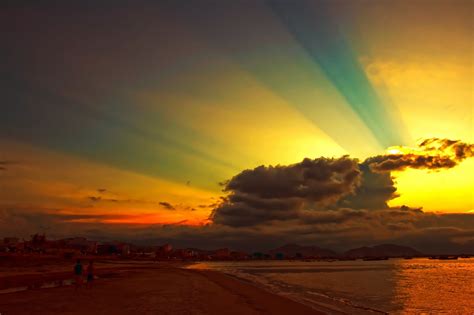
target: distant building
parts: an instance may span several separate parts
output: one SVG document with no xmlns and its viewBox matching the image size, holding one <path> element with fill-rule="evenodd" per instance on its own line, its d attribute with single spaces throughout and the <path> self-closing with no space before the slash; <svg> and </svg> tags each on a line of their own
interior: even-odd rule
<svg viewBox="0 0 474 315">
<path fill-rule="evenodd" d="M 246 252 L 232 251 L 230 254 L 231 259 L 236 260 L 245 260 L 249 258 L 249 256 Z"/>
<path fill-rule="evenodd" d="M 125 243 L 121 242 L 110 242 L 106 243 L 97 245 L 97 254 L 102 255 L 114 255 L 128 256 L 130 253 L 130 244 Z"/>
<path fill-rule="evenodd" d="M 156 255 L 154 256 L 158 259 L 168 259 L 170 258 L 172 254 L 173 248 L 170 244 L 166 244 L 162 246 L 158 246 L 156 250 Z"/>
<path fill-rule="evenodd" d="M 16 252 L 23 249 L 24 247 L 24 243 L 19 241 L 19 239 L 15 237 L 5 237 L 0 244 L 0 252 Z"/>
<path fill-rule="evenodd" d="M 262 259 L 264 258 L 264 254 L 261 252 L 254 252 L 252 255 L 253 258 L 256 259 Z"/>
<path fill-rule="evenodd" d="M 230 254 L 230 250 L 227 248 L 221 248 L 223 249 L 218 249 L 214 251 L 211 255 L 212 258 L 215 259 L 228 259 L 231 257 Z"/>
<path fill-rule="evenodd" d="M 172 252 L 171 257 L 178 259 L 190 259 L 196 257 L 196 253 L 194 250 L 190 249 L 176 249 Z"/>
<path fill-rule="evenodd" d="M 15 237 L 5 237 L 3 240 L 3 244 L 7 245 L 12 244 L 17 244 L 19 242 L 19 238 Z"/>
<path fill-rule="evenodd" d="M 285 257 L 286 256 L 282 253 L 276 253 L 275 255 L 275 259 L 280 260 L 284 259 Z"/>
<path fill-rule="evenodd" d="M 98 246 L 96 241 L 87 240 L 86 238 L 82 237 L 73 237 L 75 238 L 70 238 L 59 240 L 58 243 L 60 248 L 74 250 L 74 251 L 78 251 L 84 254 L 96 254 L 97 252 L 97 246 Z"/>
</svg>

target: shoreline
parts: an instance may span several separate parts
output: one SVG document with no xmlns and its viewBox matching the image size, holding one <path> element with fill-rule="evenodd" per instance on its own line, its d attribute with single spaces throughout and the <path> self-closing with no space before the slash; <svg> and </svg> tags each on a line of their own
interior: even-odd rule
<svg viewBox="0 0 474 315">
<path fill-rule="evenodd" d="M 259 284 L 247 279 L 228 273 L 220 271 L 210 270 L 196 270 L 203 273 L 210 277 L 217 277 L 217 279 L 224 277 L 228 277 L 234 281 L 240 282 L 244 284 L 266 292 L 273 296 L 277 296 L 305 306 L 320 314 L 343 315 L 351 314 L 356 315 L 356 314 L 344 311 L 338 307 L 334 308 L 335 304 L 328 304 L 303 299 L 292 295 L 284 294 L 280 292 L 273 291 L 269 288 Z"/>
<path fill-rule="evenodd" d="M 351 302 L 343 302 L 339 299 L 322 294 L 311 292 L 310 294 L 312 298 L 307 298 L 293 294 L 281 292 L 282 291 L 273 290 L 269 287 L 255 281 L 241 277 L 235 274 L 218 270 L 206 269 L 197 269 L 189 268 L 192 264 L 186 267 L 187 269 L 194 270 L 212 275 L 216 273 L 220 277 L 223 275 L 231 278 L 236 281 L 241 282 L 267 292 L 273 295 L 276 295 L 306 306 L 316 311 L 324 314 L 341 315 L 345 315 L 350 314 L 354 315 L 377 314 L 389 314 L 384 311 L 355 304 Z"/>
<path fill-rule="evenodd" d="M 181 264 L 143 263 L 135 264 L 129 264 L 107 268 L 107 272 L 116 272 L 113 277 L 103 277 L 95 281 L 91 289 L 81 288 L 76 291 L 73 286 L 64 286 L 52 288 L 32 289 L 20 292 L 0 294 L 0 312 L 5 315 L 14 314 L 56 314 L 60 313 L 77 314 L 96 313 L 107 314 L 128 314 L 132 312 L 143 314 L 218 314 L 297 314 L 320 315 L 324 313 L 292 299 L 274 293 L 247 282 L 217 271 L 187 269 Z M 5 277 L 1 277 L 0 283 L 4 283 Z"/>
</svg>

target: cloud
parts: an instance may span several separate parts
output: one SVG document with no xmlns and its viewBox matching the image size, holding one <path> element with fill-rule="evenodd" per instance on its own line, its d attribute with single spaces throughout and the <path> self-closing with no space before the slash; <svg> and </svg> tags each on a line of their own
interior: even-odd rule
<svg viewBox="0 0 474 315">
<path fill-rule="evenodd" d="M 337 199 L 341 196 L 352 191 L 357 182 L 359 174 L 356 160 L 345 157 L 337 159 L 320 158 L 312 160 L 308 158 L 299 163 L 287 166 L 260 166 L 252 170 L 246 170 L 235 176 L 231 180 L 227 182 L 224 191 L 237 191 L 242 194 L 252 195 L 261 198 L 304 198 L 316 201 L 325 201 Z"/>
<path fill-rule="evenodd" d="M 449 153 L 454 154 L 456 160 L 461 161 L 465 159 L 470 157 L 474 157 L 474 145 L 472 144 L 465 143 L 459 140 L 455 140 L 435 138 L 429 138 L 431 139 L 426 139 L 420 143 L 420 147 L 428 151 L 448 152 Z"/>
<path fill-rule="evenodd" d="M 151 201 L 142 200 L 128 199 L 106 198 L 107 197 L 99 196 L 87 196 L 86 198 L 91 201 L 94 202 L 104 202 L 123 203 L 128 203 L 147 204 L 152 204 L 155 202 Z M 105 194 L 106 190 L 104 189 L 98 189 L 98 191 L 102 190 L 101 194 Z"/>
<path fill-rule="evenodd" d="M 288 166 L 266 167 L 262 166 L 241 172 L 224 184 L 224 191 L 230 193 L 215 209 L 211 216 L 214 228 L 236 230 L 242 231 L 239 243 L 245 238 L 242 234 L 255 235 L 259 239 L 265 236 L 261 244 L 280 238 L 287 241 L 347 248 L 381 242 L 396 242 L 407 245 L 416 245 L 423 249 L 434 251 L 438 248 L 445 251 L 474 249 L 474 237 L 471 237 L 474 225 L 474 214 L 436 214 L 405 206 L 394 208 L 388 206 L 389 201 L 398 196 L 396 186 L 390 171 L 408 168 L 447 168 L 455 166 L 464 159 L 472 156 L 472 145 L 461 142 L 444 139 L 429 139 L 422 142 L 417 150 L 399 147 L 400 154 L 391 154 L 371 157 L 359 164 L 350 158 L 305 160 L 303 162 Z M 336 178 L 338 189 L 326 189 L 333 186 Z"/>
<path fill-rule="evenodd" d="M 366 161 L 375 172 L 381 172 L 400 171 L 407 168 L 426 169 L 433 169 L 452 168 L 465 159 L 474 156 L 474 145 L 465 143 L 458 140 L 454 140 L 434 138 L 424 140 L 420 143 L 417 149 L 412 149 L 404 147 L 395 148 L 391 150 L 395 154 L 381 155 L 369 158 Z"/>
<path fill-rule="evenodd" d="M 207 248 L 228 247 L 245 250 L 265 250 L 288 242 L 332 248 L 341 251 L 360 246 L 389 243 L 411 246 L 428 253 L 451 253 L 474 252 L 474 213 L 447 214 L 427 212 L 407 206 L 389 207 L 387 203 L 398 195 L 395 183 L 389 171 L 380 172 L 373 169 L 374 158 L 369 158 L 362 162 L 344 156 L 337 159 L 319 158 L 285 166 L 262 166 L 240 172 L 224 184 L 224 190 L 227 194 L 214 204 L 206 206 L 214 209 L 207 224 L 200 226 L 190 226 L 188 221 L 165 224 L 145 224 L 150 217 L 116 214 L 60 214 L 57 209 L 40 210 L 0 208 L 0 229 L 3 235 L 19 235 L 40 231 L 47 226 L 51 228 L 45 232 L 54 237 L 81 235 L 97 239 L 116 239 L 145 244 L 158 244 L 169 242 L 178 247 L 198 247 Z M 471 156 L 471 146 L 460 142 L 443 139 L 422 142 L 419 154 L 437 151 L 449 156 L 457 163 Z M 175 209 L 175 205 L 162 201 L 160 205 L 169 210 Z M 125 222 L 138 222 L 142 223 L 138 226 Z M 203 203 L 199 208 L 207 208 Z"/>
<path fill-rule="evenodd" d="M 354 193 L 346 196 L 330 207 L 337 208 L 370 209 L 384 209 L 388 208 L 388 201 L 397 197 L 396 189 L 392 176 L 387 172 L 381 173 L 373 172 L 370 166 L 370 161 L 366 160 L 358 166 L 362 174 L 360 185 L 356 189 Z"/>
<path fill-rule="evenodd" d="M 314 160 L 306 159 L 299 163 L 286 166 L 260 166 L 251 170 L 244 170 L 225 183 L 224 191 L 230 193 L 213 212 L 210 218 L 216 223 L 232 226 L 251 226 L 274 220 L 287 220 L 298 216 L 303 207 L 313 205 L 323 205 L 332 203 L 344 196 L 353 192 L 360 181 L 360 172 L 356 161 L 345 156 L 338 159 L 319 158 Z"/>
<path fill-rule="evenodd" d="M 4 171 L 8 170 L 8 166 L 17 164 L 17 162 L 15 161 L 4 160 L 0 160 L 0 171 Z"/>
<path fill-rule="evenodd" d="M 80 235 L 99 240 L 122 240 L 142 244 L 160 244 L 168 242 L 177 247 L 190 247 L 211 248 L 226 247 L 245 250 L 265 250 L 289 242 L 327 247 L 342 251 L 350 248 L 381 243 L 394 243 L 411 246 L 428 253 L 450 252 L 457 253 L 474 251 L 474 214 L 449 214 L 427 213 L 420 210 L 405 207 L 377 210 L 337 209 L 333 210 L 303 211 L 299 216 L 282 221 L 273 221 L 253 226 L 231 226 L 214 223 L 203 226 L 186 226 L 184 221 L 168 224 L 142 224 L 138 226 L 125 224 L 110 224 L 106 223 L 133 219 L 133 215 L 89 214 L 57 214 L 53 208 L 47 212 L 36 213 L 25 209 L 12 209 L 0 210 L 0 230 L 4 236 L 13 235 L 26 237 L 35 232 L 46 232 L 50 238 L 66 237 L 72 235 Z"/>
<path fill-rule="evenodd" d="M 382 155 L 370 158 L 368 161 L 372 169 L 377 172 L 386 172 L 390 171 L 403 170 L 407 168 L 426 169 L 430 169 L 451 168 L 457 165 L 457 162 L 450 157 L 412 154 L 391 154 L 389 155 Z"/>
<path fill-rule="evenodd" d="M 457 140 L 431 138 L 421 142 L 418 149 L 412 149 L 404 147 L 393 147 L 392 151 L 399 152 L 399 154 L 380 155 L 368 158 L 359 165 L 360 170 L 362 174 L 361 184 L 357 187 L 355 193 L 347 196 L 337 203 L 336 207 L 348 207 L 358 209 L 384 209 L 388 208 L 387 202 L 399 196 L 396 192 L 397 189 L 390 172 L 395 170 L 400 171 L 407 168 L 426 169 L 440 169 L 453 167 L 465 159 L 473 156 L 473 145 L 467 144 Z"/>
<path fill-rule="evenodd" d="M 175 210 L 175 207 L 171 204 L 167 202 L 161 201 L 163 202 L 159 202 L 159 205 L 163 206 L 165 209 L 170 210 Z"/>
</svg>

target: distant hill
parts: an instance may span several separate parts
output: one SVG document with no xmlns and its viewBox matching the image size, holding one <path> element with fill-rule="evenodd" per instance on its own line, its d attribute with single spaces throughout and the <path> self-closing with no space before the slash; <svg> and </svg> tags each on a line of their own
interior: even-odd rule
<svg viewBox="0 0 474 315">
<path fill-rule="evenodd" d="M 374 257 L 410 257 L 422 255 L 420 252 L 410 247 L 391 244 L 383 244 L 379 245 L 370 247 L 363 247 L 352 249 L 344 253 L 344 256 L 353 258 Z"/>
<path fill-rule="evenodd" d="M 273 249 L 267 252 L 272 256 L 275 257 L 281 256 L 283 258 L 293 258 L 297 257 L 302 258 L 312 258 L 331 257 L 335 257 L 339 256 L 337 253 L 331 250 L 322 248 L 315 246 L 302 246 L 295 244 L 286 244 L 286 245 Z"/>
</svg>

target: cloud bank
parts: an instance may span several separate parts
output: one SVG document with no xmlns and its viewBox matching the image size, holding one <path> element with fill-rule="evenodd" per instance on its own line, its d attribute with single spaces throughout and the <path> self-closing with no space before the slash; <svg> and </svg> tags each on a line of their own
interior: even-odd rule
<svg viewBox="0 0 474 315">
<path fill-rule="evenodd" d="M 453 167 L 473 155 L 473 145 L 457 141 L 434 138 L 423 141 L 417 149 L 399 148 L 400 153 L 381 155 L 361 161 L 347 157 L 306 159 L 293 165 L 261 166 L 240 172 L 223 184 L 223 191 L 226 195 L 215 205 L 207 223 L 200 226 L 185 226 L 186 222 L 162 225 L 105 224 L 104 222 L 122 222 L 134 215 L 88 215 L 60 214 L 55 208 L 34 213 L 29 209 L 4 208 L 0 212 L 0 227 L 4 235 L 16 234 L 26 231 L 34 232 L 41 228 L 51 235 L 83 235 L 99 239 L 114 239 L 129 240 L 140 243 L 155 243 L 170 242 L 177 246 L 212 248 L 225 246 L 237 249 L 249 250 L 266 249 L 288 242 L 328 247 L 341 250 L 359 246 L 390 242 L 411 246 L 429 253 L 443 252 L 448 253 L 474 252 L 474 213 L 434 213 L 407 206 L 389 207 L 387 202 L 398 196 L 396 187 L 391 172 L 410 168 L 435 170 Z M 170 210 L 175 206 L 163 201 L 160 206 Z"/>
</svg>

